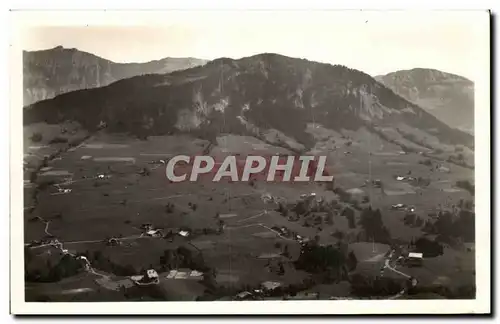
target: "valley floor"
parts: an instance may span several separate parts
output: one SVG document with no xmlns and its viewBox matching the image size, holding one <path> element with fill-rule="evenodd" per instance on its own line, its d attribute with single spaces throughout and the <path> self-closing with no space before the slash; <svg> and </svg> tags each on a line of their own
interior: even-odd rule
<svg viewBox="0 0 500 324">
<path fill-rule="evenodd" d="M 165 166 L 159 160 L 180 154 L 199 155 L 210 143 L 186 136 L 151 137 L 144 141 L 123 136 L 98 133 L 74 147 L 54 155 L 47 165 L 37 171 L 35 183 L 27 176 L 25 180 L 25 244 L 29 259 L 26 268 L 32 275 L 26 284 L 26 300 L 79 301 L 123 300 L 212 300 L 234 296 L 245 290 L 262 299 L 277 297 L 291 299 L 293 295 L 253 292 L 267 282 L 278 282 L 280 287 L 297 286 L 320 299 L 359 298 L 409 298 L 407 288 L 385 296 L 360 296 L 353 293 L 348 277 L 340 277 L 333 282 L 319 280 L 317 276 L 296 266 L 305 240 L 313 240 L 320 246 L 337 245 L 341 240 L 356 257 L 357 265 L 351 272 L 401 280 L 416 279 L 419 285 L 443 285 L 455 288 L 465 284 L 475 285 L 474 245 L 446 246 L 442 255 L 423 259 L 423 267 L 409 267 L 396 262 L 397 257 L 391 245 L 360 239 L 360 209 L 353 208 L 356 224 L 353 229 L 340 211 L 353 203 L 345 202 L 324 183 L 213 182 L 203 178 L 198 182 L 169 183 L 165 175 Z M 389 145 L 368 151 L 361 139 L 351 146 L 335 148 L 327 145 L 315 148 L 315 154 L 325 154 L 335 180 L 335 187 L 344 188 L 362 209 L 370 206 L 381 211 L 383 224 L 388 228 L 390 237 L 404 247 L 423 235 L 422 226 L 405 225 L 405 212 L 392 208 L 396 203 L 414 207 L 415 213 L 423 222 L 433 219 L 432 214 L 444 210 L 454 210 L 461 200 L 473 199 L 467 191 L 456 187 L 457 180 L 474 180 L 473 170 L 433 159 L 430 165 L 419 163 L 426 158 L 416 153 L 401 154 L 398 148 Z M 221 158 L 230 154 L 249 155 L 256 152 L 262 154 L 291 153 L 287 149 L 267 144 L 252 137 L 225 135 L 218 138 L 218 145 L 212 147 L 210 155 Z M 332 221 L 326 221 L 327 216 L 319 212 L 305 218 L 293 218 L 278 211 L 279 203 L 296 203 L 311 193 L 325 201 L 337 200 L 342 208 L 334 212 Z M 142 287 L 131 277 L 144 274 L 147 269 L 156 269 L 159 282 Z M 27 147 L 31 155 L 53 154 L 54 145 Z M 69 275 L 73 266 L 66 258 L 82 260 L 81 255 L 87 259 L 82 271 Z M 397 180 L 397 176 L 429 179 L 428 186 L 417 185 L 406 180 Z M 197 268 L 203 268 L 203 276 L 197 275 Z M 447 171 L 441 171 L 435 166 L 445 166 Z M 343 240 L 336 236 L 338 232 L 343 233 Z M 64 262 L 64 271 L 57 268 Z M 51 278 L 42 283 L 40 278 Z M 374 179 L 383 185 L 374 185 Z"/>
</svg>

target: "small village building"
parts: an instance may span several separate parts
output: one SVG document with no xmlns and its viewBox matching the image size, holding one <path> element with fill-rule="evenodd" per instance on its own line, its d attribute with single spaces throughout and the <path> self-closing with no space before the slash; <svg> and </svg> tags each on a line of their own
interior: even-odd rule
<svg viewBox="0 0 500 324">
<path fill-rule="evenodd" d="M 202 280 L 204 275 L 203 272 L 197 271 L 198 270 L 193 270 L 189 275 L 189 279 L 200 280 Z"/>
<path fill-rule="evenodd" d="M 183 237 L 188 237 L 190 233 L 188 231 L 184 231 L 182 230 L 178 232 L 179 235 Z"/>
<path fill-rule="evenodd" d="M 282 285 L 280 282 L 266 281 L 262 283 L 261 286 L 264 291 L 273 291 Z"/>
<path fill-rule="evenodd" d="M 175 279 L 187 279 L 189 277 L 190 271 L 191 270 L 185 269 L 179 269 L 176 274 L 175 277 Z"/>
<path fill-rule="evenodd" d="M 248 292 L 249 291 L 246 291 L 238 293 L 235 297 L 236 300 L 247 300 L 252 299 L 253 296 L 252 293 Z"/>
<path fill-rule="evenodd" d="M 148 279 L 154 280 L 159 278 L 158 273 L 157 274 L 156 270 L 152 269 L 148 269 L 146 272 L 146 275 Z"/>
<path fill-rule="evenodd" d="M 399 203 L 400 204 L 395 204 L 391 206 L 391 209 L 393 209 L 397 210 L 405 208 L 406 205 Z"/>
<path fill-rule="evenodd" d="M 111 238 L 107 240 L 106 244 L 109 246 L 114 246 L 119 245 L 120 241 L 119 243 L 118 239 L 114 238 Z"/>
<path fill-rule="evenodd" d="M 160 230 L 150 230 L 146 232 L 147 235 L 151 237 L 161 237 L 162 235 L 162 231 Z"/>
<path fill-rule="evenodd" d="M 177 273 L 177 270 L 170 270 L 167 276 L 165 277 L 168 279 L 174 279 Z"/>
<path fill-rule="evenodd" d="M 406 264 L 409 266 L 421 266 L 423 262 L 423 253 L 411 252 L 407 254 L 409 255 L 408 256 L 406 260 Z"/>
</svg>

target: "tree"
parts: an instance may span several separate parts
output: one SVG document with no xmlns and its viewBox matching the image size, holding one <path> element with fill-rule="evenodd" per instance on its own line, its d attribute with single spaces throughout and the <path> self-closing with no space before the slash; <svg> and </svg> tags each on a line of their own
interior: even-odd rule
<svg viewBox="0 0 500 324">
<path fill-rule="evenodd" d="M 34 132 L 30 138 L 32 142 L 37 143 L 42 141 L 43 137 L 41 133 L 37 132 L 35 132 L 35 134 Z"/>
<path fill-rule="evenodd" d="M 344 237 L 344 233 L 338 230 L 337 230 L 331 235 L 334 237 L 338 239 L 338 240 L 342 240 Z"/>
<path fill-rule="evenodd" d="M 352 229 L 356 228 L 355 219 L 355 213 L 353 209 L 349 207 L 347 207 L 343 210 L 342 215 L 346 217 L 348 221 L 348 225 L 350 229 Z"/>
<path fill-rule="evenodd" d="M 280 262 L 278 268 L 279 266 L 278 275 L 283 275 L 285 274 L 285 270 L 282 262 Z"/>
<path fill-rule="evenodd" d="M 350 271 L 354 271 L 356 268 L 358 262 L 356 257 L 352 250 L 350 253 L 349 251 L 347 262 L 347 266 L 349 270 Z"/>
<path fill-rule="evenodd" d="M 325 221 L 327 225 L 333 225 L 334 223 L 334 216 L 332 212 L 328 212 L 326 216 L 326 217 Z"/>
<path fill-rule="evenodd" d="M 374 210 L 370 207 L 363 209 L 361 214 L 359 223 L 363 228 L 366 235 L 366 239 L 373 240 L 382 243 L 387 243 L 390 239 L 389 230 L 383 225 L 381 213 L 379 209 Z"/>
<path fill-rule="evenodd" d="M 312 244 L 308 244 L 302 248 L 301 254 L 295 263 L 295 268 L 303 270 L 313 273 L 321 273 L 325 274 L 332 279 L 340 278 L 342 270 L 346 264 L 346 255 L 338 248 L 330 245 L 328 246 L 323 246 Z"/>
<path fill-rule="evenodd" d="M 281 202 L 278 203 L 277 211 L 282 215 L 285 217 L 289 216 L 288 215 L 288 210 L 286 206 Z"/>
<path fill-rule="evenodd" d="M 436 241 L 432 241 L 424 237 L 420 237 L 415 243 L 415 246 L 418 251 L 422 253 L 426 257 L 435 257 L 443 254 L 443 246 L 437 242 Z"/>
<path fill-rule="evenodd" d="M 288 245 L 285 245 L 284 248 L 283 252 L 283 256 L 287 257 L 288 259 L 290 256 Z"/>
</svg>

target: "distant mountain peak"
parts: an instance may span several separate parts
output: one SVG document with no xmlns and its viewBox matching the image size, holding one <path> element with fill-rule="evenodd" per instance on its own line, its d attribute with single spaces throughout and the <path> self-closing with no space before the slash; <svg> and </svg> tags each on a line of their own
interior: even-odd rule
<svg viewBox="0 0 500 324">
<path fill-rule="evenodd" d="M 387 75 L 380 75 L 376 77 L 378 79 L 386 77 L 395 77 L 411 79 L 424 80 L 432 81 L 436 82 L 454 80 L 458 81 L 469 82 L 473 85 L 472 81 L 462 76 L 456 74 L 445 72 L 436 69 L 428 68 L 424 68 L 418 67 L 413 69 L 405 70 L 400 70 L 386 74 Z"/>
<path fill-rule="evenodd" d="M 375 77 L 377 80 L 392 90 L 397 94 L 422 107 L 435 116 L 452 127 L 458 128 L 469 132 L 473 132 L 474 120 L 474 83 L 470 80 L 462 76 L 433 69 L 423 68 L 416 68 L 408 70 L 402 70 Z"/>
<path fill-rule="evenodd" d="M 61 94 L 76 90 L 106 86 L 115 81 L 139 75 L 158 73 L 162 74 L 206 64 L 205 60 L 193 58 L 165 58 L 144 63 L 117 63 L 74 48 L 66 48 L 60 45 L 50 49 L 35 51 L 23 51 L 24 101 L 25 106 L 40 100 L 49 99 Z"/>
</svg>

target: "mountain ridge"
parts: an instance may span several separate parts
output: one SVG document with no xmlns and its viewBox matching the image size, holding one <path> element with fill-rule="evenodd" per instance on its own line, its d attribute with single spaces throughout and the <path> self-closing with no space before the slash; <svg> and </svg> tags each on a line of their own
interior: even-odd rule
<svg viewBox="0 0 500 324">
<path fill-rule="evenodd" d="M 99 87 L 108 85 L 118 80 L 140 75 L 154 73 L 167 73 L 177 70 L 205 64 L 206 60 L 191 58 L 165 58 L 142 63 L 117 63 L 88 52 L 81 51 L 75 48 L 66 48 L 58 46 L 50 49 L 35 51 L 23 51 L 23 91 L 24 106 L 46 99 L 50 99 L 60 94 L 82 89 Z"/>
<path fill-rule="evenodd" d="M 466 131 L 472 134 L 474 125 L 474 83 L 470 80 L 462 76 L 433 69 L 415 68 L 415 69 L 395 71 L 384 75 L 375 76 L 375 79 L 390 88 L 397 94 L 412 102 L 417 104 L 436 117 L 450 126 L 456 128 Z"/>
<path fill-rule="evenodd" d="M 409 132 L 424 131 L 429 138 L 436 137 L 450 145 L 461 144 L 473 146 L 473 137 L 449 127 L 415 104 L 401 97 L 366 73 L 340 65 L 334 65 L 293 58 L 271 53 L 263 53 L 239 59 L 219 58 L 200 66 L 165 74 L 145 75 L 122 80 L 105 87 L 76 91 L 31 105 L 25 112 L 25 123 L 44 121 L 50 123 L 58 123 L 68 119 L 78 121 L 87 128 L 94 129 L 103 121 L 110 131 L 149 135 L 181 131 L 203 131 L 243 133 L 248 132 L 256 133 L 275 130 L 304 144 L 310 144 L 310 138 L 306 131 L 307 123 L 318 122 L 332 129 L 356 129 L 368 125 L 375 131 L 383 132 L 387 129 L 405 129 Z"/>
</svg>

